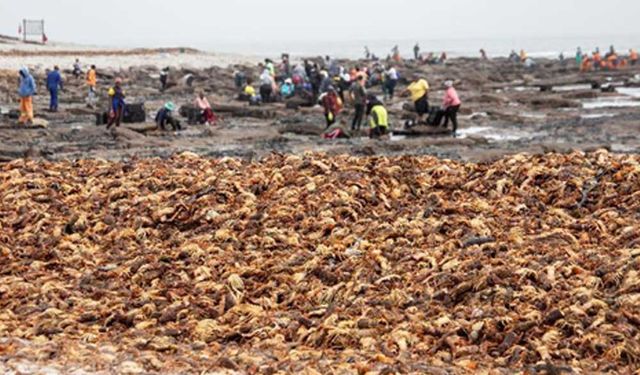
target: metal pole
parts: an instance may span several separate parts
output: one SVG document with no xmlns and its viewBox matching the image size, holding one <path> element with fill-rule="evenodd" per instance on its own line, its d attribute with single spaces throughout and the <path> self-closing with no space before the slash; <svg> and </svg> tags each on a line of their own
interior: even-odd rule
<svg viewBox="0 0 640 375">
<path fill-rule="evenodd" d="M 26 26 L 27 24 L 26 19 L 23 19 L 23 41 L 25 42 L 27 41 Z"/>
</svg>

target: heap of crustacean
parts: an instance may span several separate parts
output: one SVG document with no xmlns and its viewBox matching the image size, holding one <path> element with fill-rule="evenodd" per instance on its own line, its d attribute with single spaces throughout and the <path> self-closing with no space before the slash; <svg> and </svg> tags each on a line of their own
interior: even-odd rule
<svg viewBox="0 0 640 375">
<path fill-rule="evenodd" d="M 640 157 L 599 151 L 587 154 L 518 155 L 487 164 L 460 163 L 431 157 L 273 156 L 253 162 L 230 159 L 204 159 L 185 153 L 167 160 L 151 159 L 116 162 L 93 160 L 55 163 L 19 160 L 0 167 L 0 364 L 6 369 L 29 366 L 125 373 L 397 374 L 412 373 L 632 373 L 640 366 Z"/>
</svg>

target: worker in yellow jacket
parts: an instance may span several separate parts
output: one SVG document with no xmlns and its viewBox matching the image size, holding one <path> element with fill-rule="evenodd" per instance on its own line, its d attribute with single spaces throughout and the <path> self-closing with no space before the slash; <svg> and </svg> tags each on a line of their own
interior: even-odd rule
<svg viewBox="0 0 640 375">
<path fill-rule="evenodd" d="M 374 96 L 370 96 L 368 99 L 368 104 L 367 113 L 370 118 L 370 133 L 369 131 L 370 138 L 378 138 L 385 135 L 389 132 L 389 128 L 388 113 L 382 102 L 378 98 Z"/>
</svg>

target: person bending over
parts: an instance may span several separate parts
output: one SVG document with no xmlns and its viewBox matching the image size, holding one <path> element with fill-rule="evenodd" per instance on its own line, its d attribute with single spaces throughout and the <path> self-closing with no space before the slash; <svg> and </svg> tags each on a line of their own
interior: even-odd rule
<svg viewBox="0 0 640 375">
<path fill-rule="evenodd" d="M 375 97 L 369 97 L 369 102 L 367 110 L 367 113 L 370 117 L 370 138 L 378 138 L 382 136 L 387 134 L 389 130 L 388 113 L 382 102 Z"/>
<path fill-rule="evenodd" d="M 155 119 L 158 128 L 166 131 L 166 126 L 167 124 L 171 125 L 174 131 L 181 130 L 181 126 L 179 121 L 172 115 L 175 110 L 175 105 L 171 102 L 167 102 L 158 112 Z"/>
<path fill-rule="evenodd" d="M 425 79 L 421 78 L 419 74 L 414 74 L 412 82 L 403 93 L 404 95 L 409 94 L 412 102 L 414 103 L 414 106 L 418 116 L 417 119 L 417 124 L 425 121 L 425 115 L 429 114 L 429 110 L 428 93 L 430 88 L 428 83 Z"/>
<path fill-rule="evenodd" d="M 341 110 L 342 106 L 341 102 L 334 87 L 329 85 L 327 92 L 321 96 L 321 102 L 324 108 L 326 123 L 326 127 L 328 128 L 336 122 L 337 116 Z"/>
</svg>

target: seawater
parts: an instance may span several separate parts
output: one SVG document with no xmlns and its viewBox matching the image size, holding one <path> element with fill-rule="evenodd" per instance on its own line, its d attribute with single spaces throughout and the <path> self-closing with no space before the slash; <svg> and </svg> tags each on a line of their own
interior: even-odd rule
<svg viewBox="0 0 640 375">
<path fill-rule="evenodd" d="M 613 44 L 618 51 L 625 53 L 631 48 L 640 48 L 640 35 L 632 36 L 565 37 L 471 38 L 439 39 L 431 39 L 422 35 L 416 35 L 413 39 L 359 40 L 308 40 L 286 41 L 236 41 L 210 42 L 205 44 L 195 45 L 195 47 L 215 52 L 236 53 L 255 56 L 265 56 L 278 57 L 280 53 L 288 53 L 294 56 L 323 56 L 328 55 L 339 58 L 362 58 L 364 54 L 364 46 L 368 46 L 371 52 L 382 59 L 388 56 L 394 46 L 398 45 L 402 56 L 408 58 L 413 56 L 413 46 L 418 42 L 423 53 L 434 52 L 437 56 L 444 51 L 449 57 L 478 56 L 480 48 L 484 48 L 490 57 L 507 56 L 511 50 L 520 51 L 523 47 L 531 57 L 557 58 L 561 52 L 569 59 L 574 57 L 576 49 L 579 45 L 585 53 L 591 51 L 598 47 L 604 52 Z"/>
</svg>

